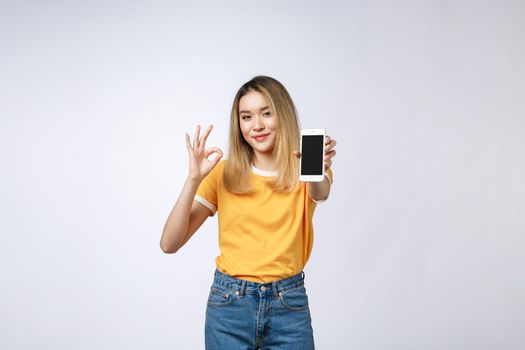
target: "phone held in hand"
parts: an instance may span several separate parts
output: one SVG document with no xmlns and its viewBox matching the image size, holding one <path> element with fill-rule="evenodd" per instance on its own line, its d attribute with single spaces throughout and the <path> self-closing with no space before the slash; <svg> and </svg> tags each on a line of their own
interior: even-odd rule
<svg viewBox="0 0 525 350">
<path fill-rule="evenodd" d="M 305 182 L 320 182 L 324 180 L 325 172 L 324 162 L 325 144 L 325 129 L 301 129 L 301 142 L 300 173 L 300 181 Z"/>
</svg>

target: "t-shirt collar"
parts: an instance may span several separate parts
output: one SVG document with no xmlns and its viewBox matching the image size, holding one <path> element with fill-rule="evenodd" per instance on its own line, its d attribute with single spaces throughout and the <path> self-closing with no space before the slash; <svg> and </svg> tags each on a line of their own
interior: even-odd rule
<svg viewBox="0 0 525 350">
<path fill-rule="evenodd" d="M 258 175 L 269 177 L 278 175 L 278 172 L 276 171 L 269 171 L 256 168 L 252 163 L 252 172 Z"/>
</svg>

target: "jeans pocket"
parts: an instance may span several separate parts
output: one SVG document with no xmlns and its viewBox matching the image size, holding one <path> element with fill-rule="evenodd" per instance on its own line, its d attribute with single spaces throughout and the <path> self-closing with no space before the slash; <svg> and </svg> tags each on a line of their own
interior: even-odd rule
<svg viewBox="0 0 525 350">
<path fill-rule="evenodd" d="M 279 299 L 282 305 L 286 308 L 293 311 L 299 311 L 304 310 L 308 308 L 308 298 L 305 287 L 303 286 L 298 288 L 290 291 L 279 292 Z"/>
<path fill-rule="evenodd" d="M 234 302 L 237 298 L 237 293 L 226 289 L 220 288 L 215 285 L 211 287 L 207 303 L 214 306 L 225 306 L 230 304 Z"/>
</svg>

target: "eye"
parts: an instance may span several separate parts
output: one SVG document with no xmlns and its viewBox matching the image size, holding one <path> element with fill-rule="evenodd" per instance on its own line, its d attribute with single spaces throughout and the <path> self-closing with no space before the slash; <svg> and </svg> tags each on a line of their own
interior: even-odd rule
<svg viewBox="0 0 525 350">
<path fill-rule="evenodd" d="M 247 120 L 248 120 L 252 117 L 248 115 L 243 115 L 245 116 L 241 116 L 241 119 L 246 121 Z"/>
<path fill-rule="evenodd" d="M 269 112 L 266 112 L 262 115 L 267 116 L 271 116 L 271 112 L 267 111 Z"/>
</svg>

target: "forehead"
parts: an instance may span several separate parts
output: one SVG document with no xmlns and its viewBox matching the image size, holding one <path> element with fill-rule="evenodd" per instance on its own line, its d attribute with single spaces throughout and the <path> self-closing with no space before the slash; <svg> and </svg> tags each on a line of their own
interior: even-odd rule
<svg viewBox="0 0 525 350">
<path fill-rule="evenodd" d="M 239 111 L 250 111 L 254 112 L 259 110 L 259 109 L 264 107 L 269 106 L 269 102 L 267 100 L 264 95 L 256 91 L 250 91 L 240 99 L 239 104 Z"/>
</svg>

